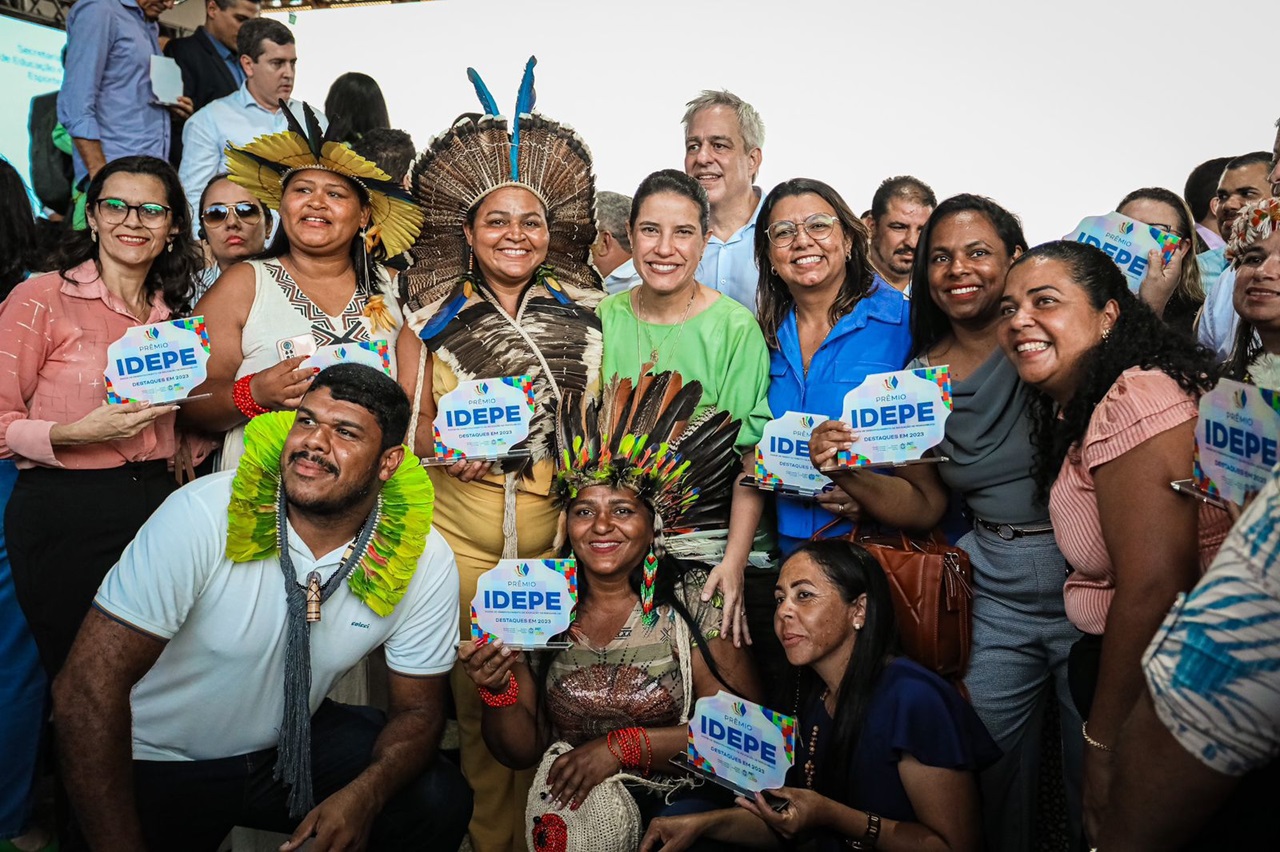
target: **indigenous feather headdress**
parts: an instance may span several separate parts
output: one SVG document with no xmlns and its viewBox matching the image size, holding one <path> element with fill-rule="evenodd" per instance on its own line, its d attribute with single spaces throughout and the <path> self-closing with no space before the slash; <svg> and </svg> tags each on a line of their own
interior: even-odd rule
<svg viewBox="0 0 1280 852">
<path fill-rule="evenodd" d="M 375 164 L 357 154 L 342 143 L 326 140 L 311 106 L 303 104 L 305 128 L 290 111 L 285 101 L 281 100 L 280 106 L 286 116 L 288 130 L 260 137 L 243 146 L 228 145 L 225 153 L 230 180 L 246 189 L 274 210 L 279 210 L 285 181 L 293 172 L 304 169 L 321 169 L 339 174 L 357 183 L 367 194 L 372 213 L 366 243 L 371 249 L 380 239 L 388 256 L 393 257 L 405 251 L 415 241 L 423 222 L 423 213 L 400 184 Z"/>
<path fill-rule="evenodd" d="M 555 277 L 548 283 L 554 292 L 561 288 L 576 302 L 580 291 L 601 292 L 601 279 L 589 262 L 590 248 L 596 237 L 594 206 L 595 187 L 591 155 L 586 145 L 573 129 L 533 113 L 535 98 L 533 75 L 536 57 L 528 59 L 510 128 L 507 119 L 499 115 L 496 102 L 475 69 L 467 70 L 484 110 L 484 115 L 467 114 L 433 140 L 412 167 L 412 191 L 425 216 L 422 230 L 410 253 L 415 262 L 405 274 L 409 311 L 425 309 L 428 316 L 467 283 L 469 251 L 462 228 L 469 212 L 490 192 L 508 186 L 519 186 L 532 192 L 547 208 L 549 235 L 547 262 Z"/>
<path fill-rule="evenodd" d="M 1270 236 L 1275 230 L 1280 229 L 1280 197 L 1271 197 L 1245 206 L 1239 212 L 1233 223 L 1232 229 L 1225 252 L 1226 258 L 1233 263 L 1245 249 Z"/>
<path fill-rule="evenodd" d="M 634 386 L 631 380 L 615 378 L 604 391 L 598 404 L 588 404 L 580 415 L 577 401 L 565 398 L 557 425 L 560 456 L 555 482 L 556 499 L 566 506 L 582 489 L 597 485 L 629 488 L 654 511 L 657 532 L 696 529 L 712 518 L 725 518 L 742 457 L 735 447 L 740 423 L 724 411 L 709 410 L 690 420 L 702 396 L 702 385 L 696 381 L 684 384 L 679 373 L 644 374 Z"/>
</svg>

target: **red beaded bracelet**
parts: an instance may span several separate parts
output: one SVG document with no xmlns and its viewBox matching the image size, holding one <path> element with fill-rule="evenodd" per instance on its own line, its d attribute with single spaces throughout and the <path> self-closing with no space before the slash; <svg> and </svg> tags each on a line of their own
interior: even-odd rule
<svg viewBox="0 0 1280 852">
<path fill-rule="evenodd" d="M 250 387 L 251 381 L 256 373 L 246 375 L 235 381 L 232 393 L 233 401 L 239 411 L 246 417 L 251 419 L 262 414 L 268 413 L 269 409 L 262 407 L 254 400 Z"/>
<path fill-rule="evenodd" d="M 642 734 L 647 742 L 647 733 L 641 727 L 632 727 L 609 732 L 605 740 L 610 751 L 619 761 L 621 768 L 632 770 L 640 770 L 644 751 L 640 745 Z M 613 745 L 615 737 L 618 751 L 614 752 Z"/>
<path fill-rule="evenodd" d="M 513 673 L 509 673 L 507 684 L 501 692 L 495 692 L 481 686 L 477 687 L 480 698 L 485 705 L 492 708 L 504 708 L 516 704 L 519 693 L 518 681 Z"/>
<path fill-rule="evenodd" d="M 645 755 L 646 763 L 642 774 L 647 777 L 651 774 L 652 768 L 652 763 L 653 751 L 651 742 L 645 726 L 638 729 L 643 736 L 645 747 Z"/>
</svg>

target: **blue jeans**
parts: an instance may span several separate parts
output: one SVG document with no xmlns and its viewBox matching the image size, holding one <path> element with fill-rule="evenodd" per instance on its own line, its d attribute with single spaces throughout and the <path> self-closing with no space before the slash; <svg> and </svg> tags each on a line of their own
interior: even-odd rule
<svg viewBox="0 0 1280 852">
<path fill-rule="evenodd" d="M 239 826 L 292 834 L 299 822 L 287 816 L 287 786 L 271 779 L 277 759 L 275 748 L 245 755 L 205 761 L 135 761 L 133 765 L 137 806 L 148 850 L 214 851 L 232 827 Z M 430 849 L 456 850 L 466 833 L 472 806 L 472 793 L 457 767 L 439 754 L 421 775 L 395 794 L 375 819 L 368 848 L 390 852 L 417 852 Z M 312 719 L 312 766 L 314 799 L 317 804 L 348 784 L 370 764 L 374 743 L 385 722 L 382 712 L 370 708 L 349 706 L 326 700 Z"/>
</svg>

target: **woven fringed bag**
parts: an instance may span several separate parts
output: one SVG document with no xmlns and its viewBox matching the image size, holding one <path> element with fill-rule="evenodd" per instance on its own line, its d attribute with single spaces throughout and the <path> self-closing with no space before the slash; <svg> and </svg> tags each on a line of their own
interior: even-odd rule
<svg viewBox="0 0 1280 852">
<path fill-rule="evenodd" d="M 538 766 L 526 805 L 526 842 L 532 852 L 635 852 L 639 847 L 642 825 L 638 804 L 626 785 L 638 786 L 669 793 L 688 785 L 689 780 L 659 775 L 654 778 L 646 778 L 627 772 L 619 772 L 594 787 L 577 810 L 555 809 L 547 781 L 549 770 L 557 758 L 573 748 L 568 742 L 558 741 L 547 750 Z M 678 614 L 675 618 L 675 633 L 683 685 L 681 723 L 687 723 L 693 705 L 691 652 L 692 640 L 688 626 Z"/>
</svg>

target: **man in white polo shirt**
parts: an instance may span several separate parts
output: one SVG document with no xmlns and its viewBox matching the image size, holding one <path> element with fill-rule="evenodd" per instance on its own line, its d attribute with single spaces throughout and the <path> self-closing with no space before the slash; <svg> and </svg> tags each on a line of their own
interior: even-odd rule
<svg viewBox="0 0 1280 852">
<path fill-rule="evenodd" d="M 410 414 L 409 400 L 392 378 L 365 366 L 345 364 L 320 372 L 296 411 L 260 415 L 246 429 L 246 454 L 237 471 L 202 478 L 177 492 L 149 519 L 104 581 L 54 690 L 55 722 L 65 782 L 82 831 L 98 850 L 213 850 L 233 825 L 293 833 L 287 851 L 315 836 L 314 849 L 457 849 L 470 818 L 471 794 L 458 770 L 437 754 L 457 633 L 458 574 L 452 552 L 430 525 L 433 493 L 425 472 L 402 445 Z M 323 697 L 340 676 L 378 646 L 384 646 L 389 674 L 389 715 L 333 703 Z"/>
</svg>

